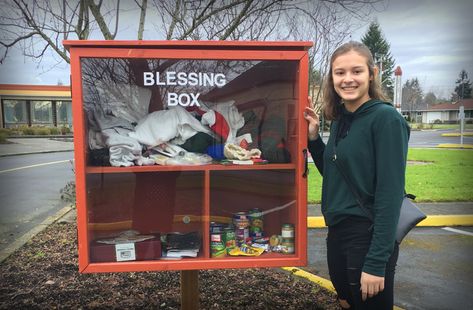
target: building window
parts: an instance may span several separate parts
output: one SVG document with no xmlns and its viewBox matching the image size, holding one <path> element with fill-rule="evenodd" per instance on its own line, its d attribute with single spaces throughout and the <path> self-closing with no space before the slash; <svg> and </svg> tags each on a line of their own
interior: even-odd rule
<svg viewBox="0 0 473 310">
<path fill-rule="evenodd" d="M 72 126 L 72 105 L 71 101 L 56 101 L 56 105 L 57 125 L 58 127 L 65 126 L 71 128 Z"/>
<path fill-rule="evenodd" d="M 30 106 L 31 104 L 31 124 L 34 125 L 53 125 L 52 101 L 31 101 Z"/>
<path fill-rule="evenodd" d="M 27 105 L 26 101 L 22 100 L 3 100 L 3 106 L 4 124 L 6 128 L 17 127 L 21 125 L 28 125 Z"/>
</svg>

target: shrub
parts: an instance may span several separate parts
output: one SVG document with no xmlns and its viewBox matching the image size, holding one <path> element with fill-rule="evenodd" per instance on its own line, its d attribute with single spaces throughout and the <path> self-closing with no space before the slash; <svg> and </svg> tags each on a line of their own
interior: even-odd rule
<svg viewBox="0 0 473 310">
<path fill-rule="evenodd" d="M 50 127 L 49 130 L 50 130 L 50 134 L 53 135 L 57 135 L 61 134 L 61 132 L 59 128 L 55 127 Z"/>
<path fill-rule="evenodd" d="M 39 135 L 49 135 L 50 133 L 50 129 L 45 127 L 36 127 L 38 128 L 34 128 L 34 134 Z"/>
<path fill-rule="evenodd" d="M 6 136 L 10 136 L 12 134 L 12 130 L 8 128 L 0 128 L 0 134 L 4 134 Z"/>
<path fill-rule="evenodd" d="M 8 136 L 6 132 L 2 131 L 0 131 L 0 144 L 5 143 L 6 143 L 7 139 Z"/>
<path fill-rule="evenodd" d="M 35 134 L 35 130 L 34 127 L 28 127 L 24 126 L 26 127 L 20 127 L 20 129 L 24 136 L 25 135 L 33 135 Z"/>
<path fill-rule="evenodd" d="M 60 129 L 60 130 L 63 135 L 66 134 L 70 133 L 71 132 L 70 128 L 66 126 L 62 126 Z"/>
</svg>

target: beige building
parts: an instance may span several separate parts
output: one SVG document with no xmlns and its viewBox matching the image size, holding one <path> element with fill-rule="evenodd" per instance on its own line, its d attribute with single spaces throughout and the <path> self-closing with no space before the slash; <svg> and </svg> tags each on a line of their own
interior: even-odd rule
<svg viewBox="0 0 473 310">
<path fill-rule="evenodd" d="M 1 103 L 0 118 L 0 128 L 12 128 L 22 126 L 34 126 L 57 127 L 67 126 L 72 129 L 72 114 L 71 93 L 70 86 L 23 85 L 13 84 L 0 84 L 0 99 Z"/>
<path fill-rule="evenodd" d="M 461 106 L 465 107 L 464 108 L 465 116 L 465 122 L 473 122 L 473 99 L 461 99 L 460 101 L 452 102 L 442 103 L 430 106 L 425 109 L 417 110 L 417 118 L 418 122 L 427 123 L 459 123 L 459 111 Z"/>
</svg>

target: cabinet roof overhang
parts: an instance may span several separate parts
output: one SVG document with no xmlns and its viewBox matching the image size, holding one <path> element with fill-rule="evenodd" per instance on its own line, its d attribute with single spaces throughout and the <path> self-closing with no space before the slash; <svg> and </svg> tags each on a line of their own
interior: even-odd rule
<svg viewBox="0 0 473 310">
<path fill-rule="evenodd" d="M 298 51 L 307 50 L 314 45 L 309 41 L 206 41 L 174 40 L 170 41 L 148 40 L 65 40 L 63 43 L 64 47 L 69 50 L 71 48 L 76 47 L 99 48 L 140 48 L 179 49 L 199 49 L 220 50 L 224 49 L 233 50 L 277 50 Z"/>
</svg>

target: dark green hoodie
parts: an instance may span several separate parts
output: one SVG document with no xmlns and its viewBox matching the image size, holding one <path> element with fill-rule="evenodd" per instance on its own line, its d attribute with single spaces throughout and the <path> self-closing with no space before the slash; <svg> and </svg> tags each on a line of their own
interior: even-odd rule
<svg viewBox="0 0 473 310">
<path fill-rule="evenodd" d="M 332 122 L 329 139 L 326 146 L 320 137 L 314 141 L 309 141 L 309 149 L 319 170 L 323 176 L 322 195 L 322 210 L 327 226 L 333 226 L 351 215 L 366 217 L 339 171 L 332 161 L 333 151 L 333 144 L 337 141 L 336 153 L 337 159 L 354 185 L 365 204 L 374 216 L 373 235 L 369 251 L 365 259 L 363 271 L 378 276 L 384 276 L 386 264 L 392 252 L 395 240 L 395 233 L 404 192 L 405 180 L 405 171 L 410 130 L 405 120 L 394 108 L 391 104 L 377 100 L 369 100 L 352 113 L 343 108 L 342 114 L 339 119 Z"/>
</svg>

